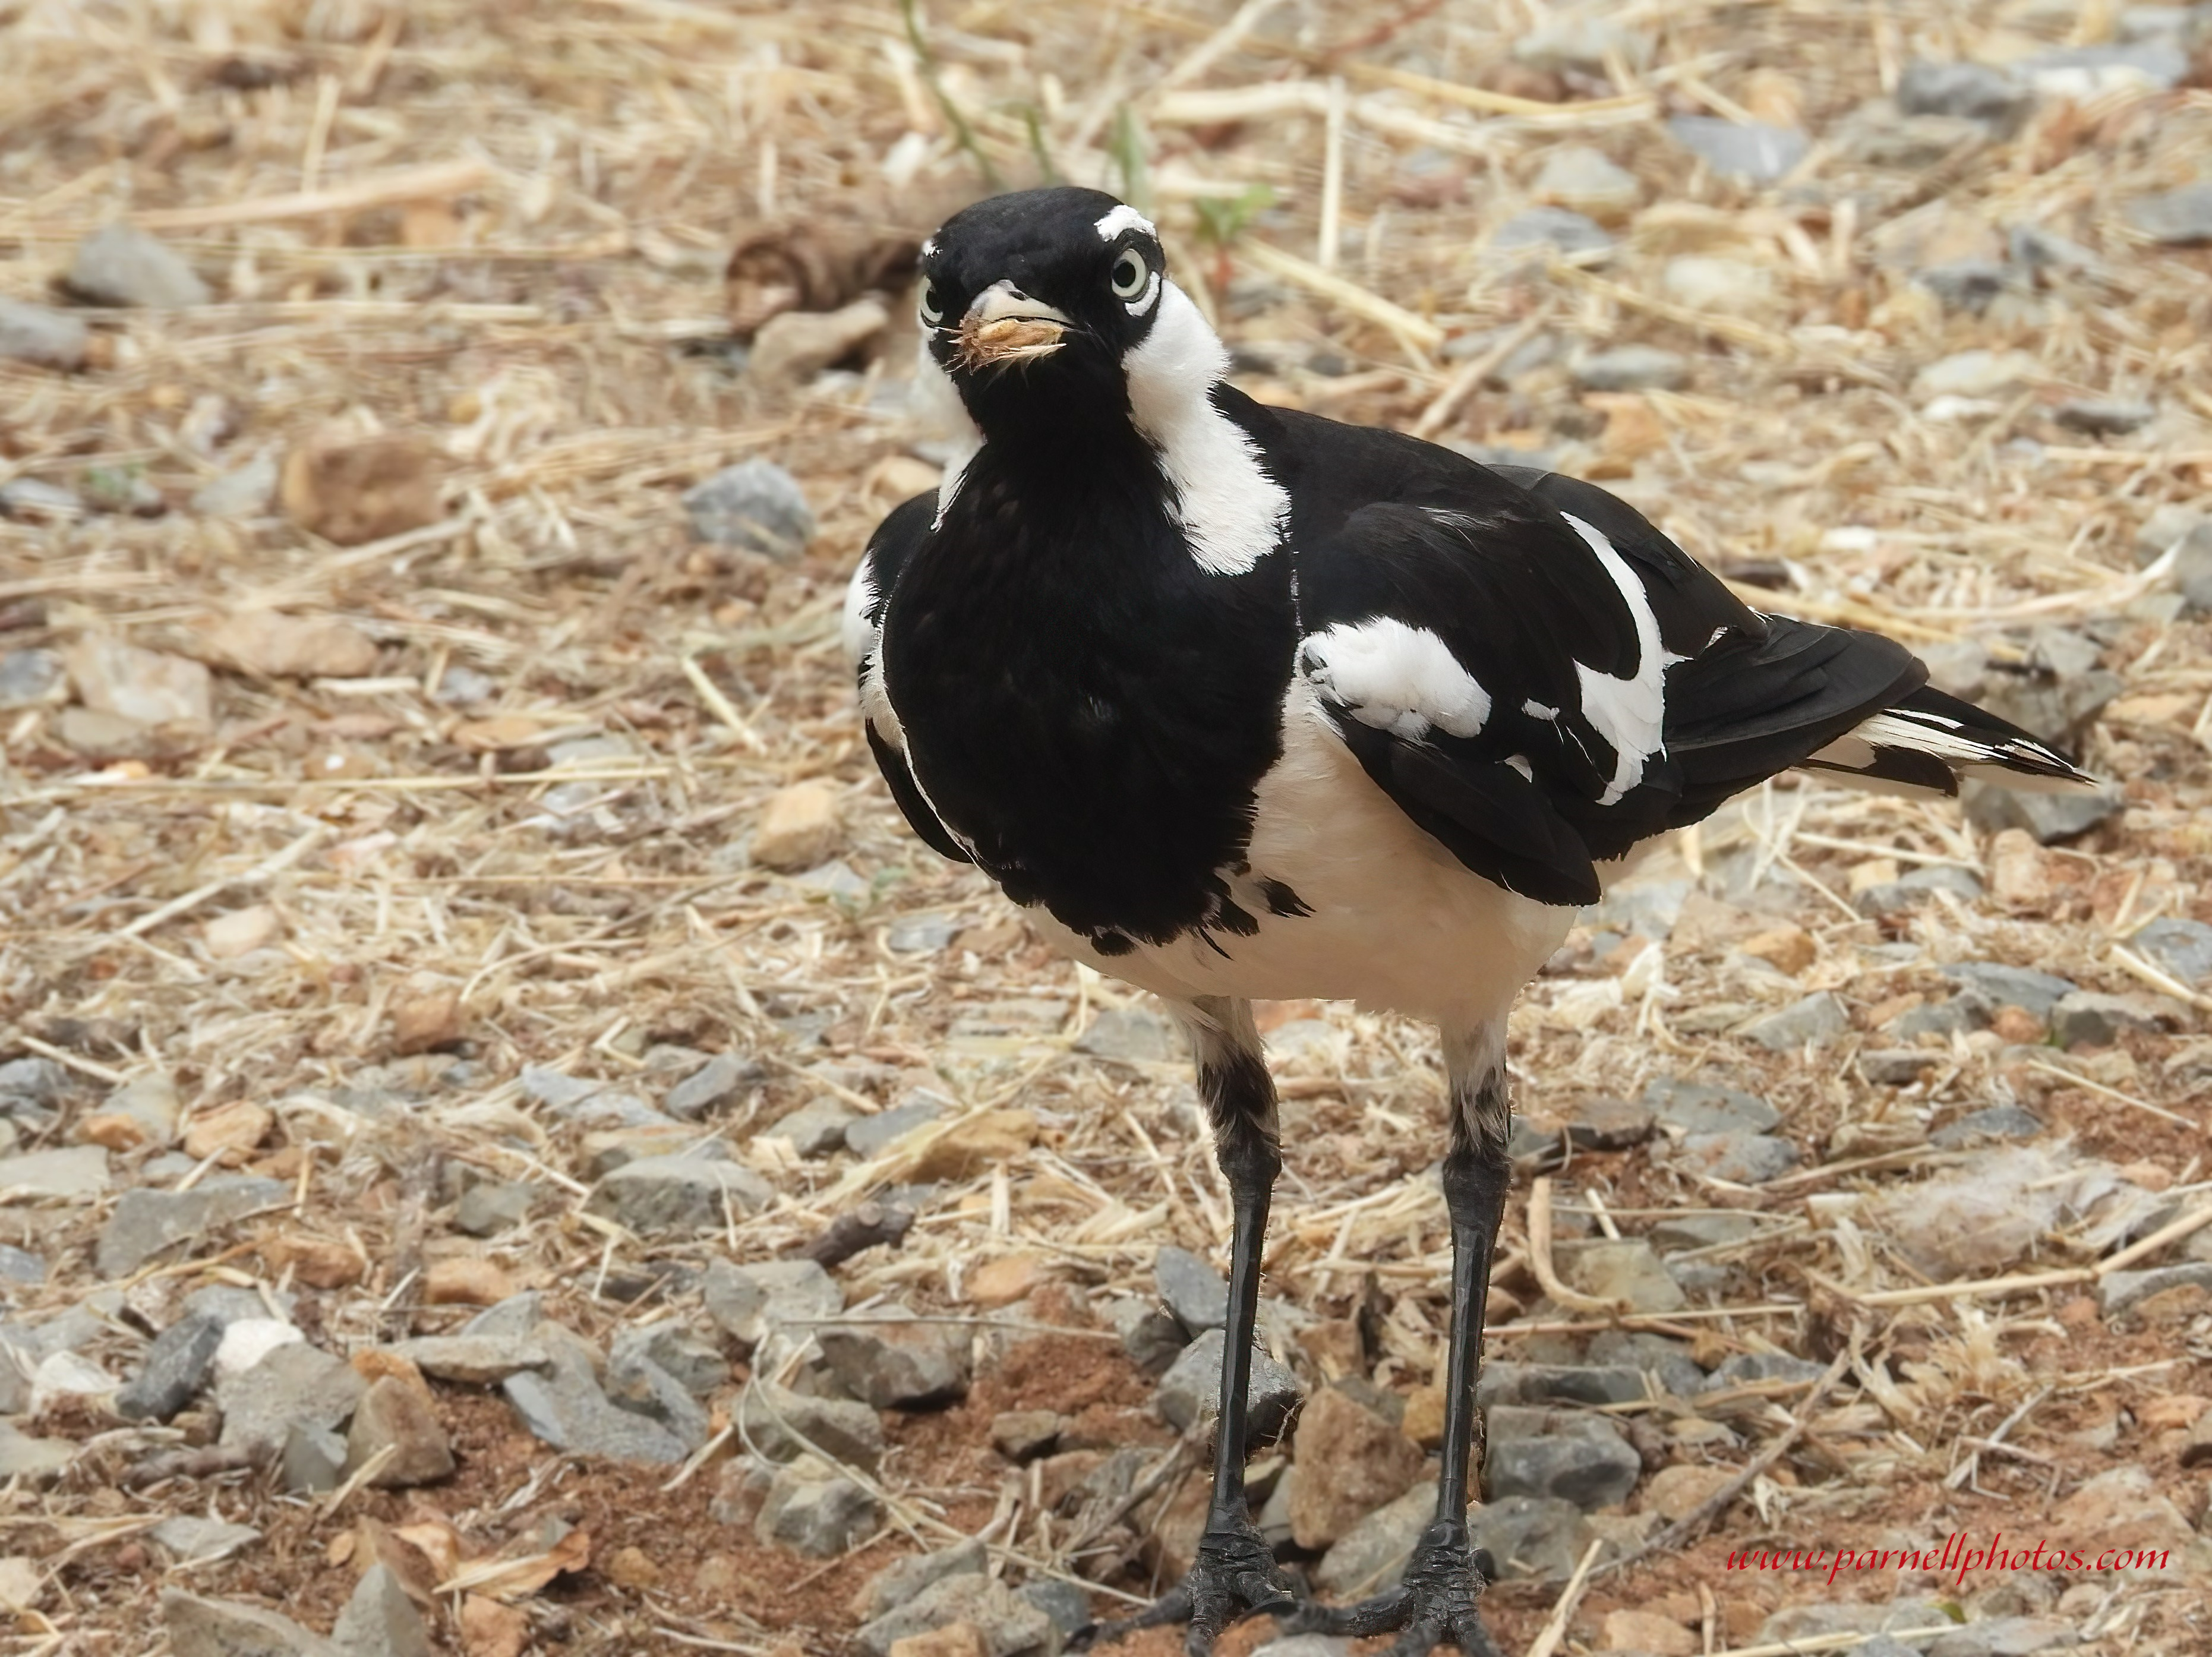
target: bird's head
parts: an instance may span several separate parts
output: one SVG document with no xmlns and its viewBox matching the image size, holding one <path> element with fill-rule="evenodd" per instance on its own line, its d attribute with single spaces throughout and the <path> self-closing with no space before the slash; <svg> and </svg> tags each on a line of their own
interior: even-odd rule
<svg viewBox="0 0 2212 1657">
<path fill-rule="evenodd" d="M 1223 349 L 1188 297 L 1168 280 L 1158 231 L 1143 215 L 1102 191 L 1054 186 L 1003 195 L 972 205 L 950 218 L 921 248 L 918 306 L 924 332 L 925 371 L 940 370 L 985 437 L 1013 439 L 1130 416 L 1163 395 L 1204 395 L 1227 365 Z"/>
</svg>

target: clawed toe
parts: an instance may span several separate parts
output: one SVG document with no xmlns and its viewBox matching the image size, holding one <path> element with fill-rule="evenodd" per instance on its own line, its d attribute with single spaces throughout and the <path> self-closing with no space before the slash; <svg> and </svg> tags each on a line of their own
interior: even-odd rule
<svg viewBox="0 0 2212 1657">
<path fill-rule="evenodd" d="M 1363 1636 L 1395 1631 L 1400 1636 L 1390 1648 L 1391 1657 L 1425 1657 L 1440 1645 L 1455 1644 L 1466 1657 L 1498 1657 L 1477 1614 L 1476 1601 L 1494 1574 L 1495 1565 L 1486 1551 L 1471 1550 L 1463 1526 L 1437 1523 L 1423 1533 L 1399 1586 L 1369 1599 L 1342 1607 L 1306 1605 L 1285 1624 L 1291 1631 Z"/>
<path fill-rule="evenodd" d="M 1267 1543 L 1249 1524 L 1223 1524 L 1210 1527 L 1200 1539 L 1192 1569 L 1182 1582 L 1144 1610 L 1129 1618 L 1087 1629 L 1077 1642 L 1083 1647 L 1108 1642 L 1142 1628 L 1177 1624 L 1188 1624 L 1184 1642 L 1187 1657 L 1207 1657 L 1218 1636 L 1230 1625 L 1252 1614 L 1280 1614 L 1296 1610 L 1300 1603 L 1274 1560 Z"/>
</svg>

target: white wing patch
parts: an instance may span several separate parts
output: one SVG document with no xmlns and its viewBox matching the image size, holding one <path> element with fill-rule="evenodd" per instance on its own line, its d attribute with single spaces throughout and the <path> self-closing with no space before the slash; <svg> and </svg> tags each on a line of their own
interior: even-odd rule
<svg viewBox="0 0 2212 1657">
<path fill-rule="evenodd" d="M 1210 391 L 1229 371 L 1228 354 L 1188 295 L 1171 281 L 1163 284 L 1153 323 L 1145 339 L 1123 358 L 1133 424 L 1154 446 L 1174 497 L 1170 503 L 1200 568 L 1212 574 L 1247 573 L 1280 543 L 1289 512 L 1288 493 L 1266 471 L 1251 437 L 1212 404 Z"/>
<path fill-rule="evenodd" d="M 1157 238 L 1155 225 L 1135 208 L 1122 203 L 1115 206 L 1095 222 L 1095 228 L 1102 242 L 1110 243 L 1127 231 L 1136 230 Z"/>
<path fill-rule="evenodd" d="M 1460 738 L 1479 736 L 1492 711 L 1491 697 L 1437 634 L 1393 618 L 1382 617 L 1355 623 L 1337 623 L 1308 638 L 1303 647 L 1309 678 L 1325 696 L 1346 707 L 1359 721 L 1409 740 L 1424 738 L 1432 727 Z"/>
<path fill-rule="evenodd" d="M 1560 516 L 1589 546 L 1629 608 L 1638 640 L 1638 669 L 1631 677 L 1606 675 L 1577 661 L 1583 717 L 1613 749 L 1617 756 L 1614 774 L 1598 804 L 1613 805 L 1640 781 L 1648 761 L 1663 753 L 1664 674 L 1667 668 L 1686 659 L 1663 651 L 1657 621 L 1640 581 L 1601 532 L 1571 513 Z"/>
</svg>

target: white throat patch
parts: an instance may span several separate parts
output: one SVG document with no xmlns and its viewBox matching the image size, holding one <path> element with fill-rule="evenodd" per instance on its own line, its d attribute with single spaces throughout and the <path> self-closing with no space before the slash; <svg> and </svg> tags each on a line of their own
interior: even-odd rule
<svg viewBox="0 0 2212 1657">
<path fill-rule="evenodd" d="M 917 413 L 927 423 L 940 428 L 949 440 L 951 452 L 945 466 L 933 527 L 941 525 L 961 483 L 966 467 L 982 446 L 982 435 L 962 399 L 951 378 L 931 354 L 926 333 L 919 349 L 912 402 Z"/>
<path fill-rule="evenodd" d="M 1156 315 L 1147 337 L 1123 359 L 1133 423 L 1155 448 L 1173 496 L 1170 504 L 1200 568 L 1215 575 L 1245 574 L 1280 543 L 1291 505 L 1286 491 L 1264 470 L 1256 446 L 1243 430 L 1214 406 L 1209 392 L 1229 370 L 1228 353 L 1188 296 L 1171 281 L 1162 285 Z"/>
</svg>

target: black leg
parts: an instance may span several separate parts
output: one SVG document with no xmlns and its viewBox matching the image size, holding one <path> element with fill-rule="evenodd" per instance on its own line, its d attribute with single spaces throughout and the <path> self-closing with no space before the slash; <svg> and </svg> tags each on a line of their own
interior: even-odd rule
<svg viewBox="0 0 2212 1657">
<path fill-rule="evenodd" d="M 1139 1627 L 1187 1622 L 1185 1648 L 1190 1657 L 1206 1657 L 1221 1630 L 1247 1614 L 1291 1610 L 1296 1600 L 1246 1508 L 1245 1475 L 1249 1432 L 1247 1404 L 1263 1245 L 1272 1188 L 1281 1167 L 1273 1088 L 1247 1002 L 1206 997 L 1185 1015 L 1197 1051 L 1199 1086 L 1212 1122 L 1217 1156 L 1232 1199 L 1233 1237 L 1212 1502 L 1192 1569 L 1182 1583 L 1137 1617 L 1099 1629 L 1097 1637 L 1111 1638 Z"/>
<path fill-rule="evenodd" d="M 1442 1165 L 1443 1185 L 1454 1244 L 1451 1326 L 1446 1369 L 1444 1431 L 1437 1513 L 1419 1539 L 1398 1587 L 1352 1607 L 1310 1607 L 1295 1620 L 1297 1629 L 1359 1636 L 1399 1630 L 1392 1657 L 1419 1657 L 1448 1641 L 1468 1657 L 1497 1657 L 1496 1649 L 1479 1620 L 1475 1603 L 1495 1569 L 1488 1555 L 1471 1550 L 1467 1520 L 1474 1468 L 1473 1454 L 1475 1383 L 1480 1365 L 1489 1273 L 1511 1173 L 1506 1150 L 1510 1120 L 1500 1029 L 1446 1042 L 1454 1107 L 1451 1148 Z"/>
</svg>

